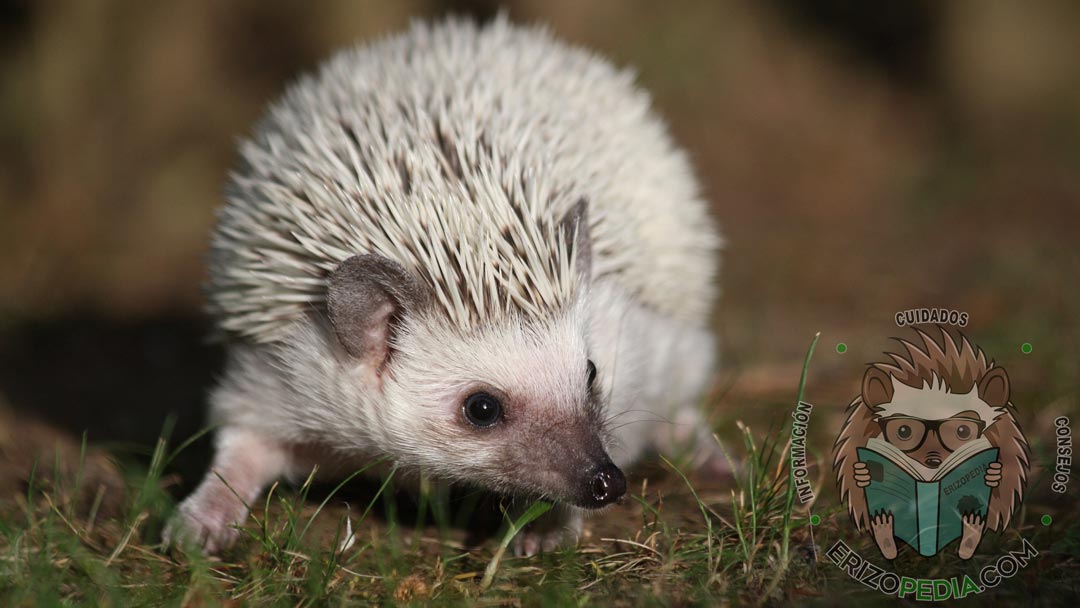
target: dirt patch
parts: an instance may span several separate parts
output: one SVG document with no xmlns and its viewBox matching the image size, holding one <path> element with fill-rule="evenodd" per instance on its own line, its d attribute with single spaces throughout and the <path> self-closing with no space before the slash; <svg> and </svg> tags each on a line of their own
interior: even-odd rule
<svg viewBox="0 0 1080 608">
<path fill-rule="evenodd" d="M 116 464 L 104 450 L 87 446 L 83 455 L 83 442 L 67 433 L 24 415 L 18 415 L 0 402 L 0 496 L 11 497 L 25 493 L 33 480 L 33 490 L 48 492 L 57 504 L 65 504 L 74 498 L 81 509 L 90 509 L 95 503 L 99 503 L 98 513 L 107 516 L 117 515 L 124 501 L 126 488 L 122 474 Z"/>
</svg>

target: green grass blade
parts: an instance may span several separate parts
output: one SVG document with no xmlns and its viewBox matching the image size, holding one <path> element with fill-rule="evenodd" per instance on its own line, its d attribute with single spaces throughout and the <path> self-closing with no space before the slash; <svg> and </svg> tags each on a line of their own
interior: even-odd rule
<svg viewBox="0 0 1080 608">
<path fill-rule="evenodd" d="M 795 486 L 794 479 L 794 471 L 791 466 L 789 457 L 787 465 L 788 475 L 783 514 L 781 549 L 780 563 L 772 581 L 763 598 L 769 598 L 778 586 L 786 571 L 790 561 L 791 514 L 794 507 Z M 818 331 L 814 336 L 807 351 L 800 377 L 796 405 L 803 401 L 804 397 L 809 365 L 817 343 L 821 335 Z"/>
<path fill-rule="evenodd" d="M 524 513 L 511 523 L 493 557 L 487 566 L 479 587 L 483 591 L 488 589 L 492 583 L 502 558 L 514 537 L 527 525 L 544 514 L 552 508 L 552 504 L 544 501 L 539 501 L 532 504 Z"/>
</svg>

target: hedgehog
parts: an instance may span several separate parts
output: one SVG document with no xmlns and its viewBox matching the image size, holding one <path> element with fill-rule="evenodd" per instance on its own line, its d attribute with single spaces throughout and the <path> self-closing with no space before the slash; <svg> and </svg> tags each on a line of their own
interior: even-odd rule
<svg viewBox="0 0 1080 608">
<path fill-rule="evenodd" d="M 341 52 L 290 87 L 240 146 L 241 161 L 229 179 L 210 245 L 207 300 L 227 349 L 226 371 L 208 399 L 216 435 L 212 470 L 181 504 L 166 530 L 166 542 L 184 541 L 212 554 L 232 545 L 252 503 L 273 481 L 353 470 L 358 464 L 385 457 L 402 471 L 511 496 L 513 506 L 544 498 L 556 506 L 515 540 L 515 553 L 528 555 L 574 541 L 585 513 L 619 501 L 628 487 L 623 470 L 649 450 L 691 450 L 704 466 L 724 467 L 699 406 L 716 364 L 716 338 L 709 327 L 721 241 L 685 152 L 677 147 L 632 74 L 587 51 L 560 42 L 544 27 L 515 25 L 502 16 L 484 25 L 461 19 L 414 24 L 405 32 Z"/>
</svg>

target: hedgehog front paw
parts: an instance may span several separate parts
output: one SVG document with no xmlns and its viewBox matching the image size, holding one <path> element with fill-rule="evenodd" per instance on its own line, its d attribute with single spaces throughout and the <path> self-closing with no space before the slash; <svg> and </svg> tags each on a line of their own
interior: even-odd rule
<svg viewBox="0 0 1080 608">
<path fill-rule="evenodd" d="M 168 523 L 163 533 L 163 542 L 168 547 L 178 546 L 193 547 L 208 555 L 216 554 L 232 546 L 239 537 L 239 526 L 247 516 L 247 507 L 238 499 L 208 500 L 198 492 L 182 503 Z"/>
<path fill-rule="evenodd" d="M 530 524 L 516 535 L 512 542 L 512 548 L 515 556 L 522 557 L 530 557 L 542 552 L 552 552 L 565 545 L 575 543 L 581 531 L 583 518 L 580 510 L 575 508 L 555 506 L 551 511 Z"/>
<path fill-rule="evenodd" d="M 513 539 L 513 547 L 514 555 L 520 557 L 530 557 L 542 552 L 552 552 L 558 549 L 563 544 L 566 534 L 561 530 L 544 530 L 540 531 L 524 530 Z"/>
</svg>

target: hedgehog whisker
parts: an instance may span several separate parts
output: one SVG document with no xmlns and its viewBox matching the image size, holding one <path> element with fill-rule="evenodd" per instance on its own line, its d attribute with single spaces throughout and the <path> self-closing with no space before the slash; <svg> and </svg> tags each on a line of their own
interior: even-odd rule
<svg viewBox="0 0 1080 608">
<path fill-rule="evenodd" d="M 622 423 L 614 426 L 609 430 L 613 431 L 629 426 L 633 424 L 637 424 L 649 422 L 655 422 L 655 420 L 650 420 L 646 418 L 631 420 Z"/>
<path fill-rule="evenodd" d="M 623 310 L 619 317 L 616 329 L 614 349 L 610 378 L 608 382 L 607 393 L 609 396 L 613 395 L 616 375 L 619 357 L 619 347 L 624 326 L 624 322 L 629 311 L 629 308 Z"/>
<path fill-rule="evenodd" d="M 657 413 L 644 409 L 635 408 L 621 411 L 611 415 L 603 421 L 603 424 L 608 424 L 623 415 L 631 413 L 644 413 L 652 416 L 654 421 L 659 422 L 663 422 L 667 424 L 674 424 L 672 420 Z"/>
</svg>

